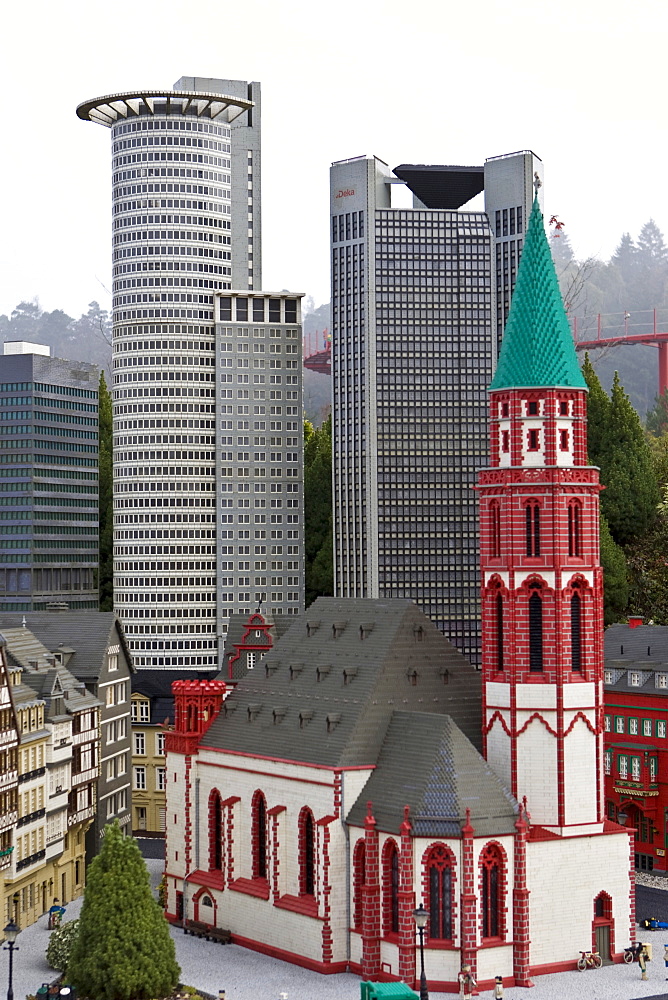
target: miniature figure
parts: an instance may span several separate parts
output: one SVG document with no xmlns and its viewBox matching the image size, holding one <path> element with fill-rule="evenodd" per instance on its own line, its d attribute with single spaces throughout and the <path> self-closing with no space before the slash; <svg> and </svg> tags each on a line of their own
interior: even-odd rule
<svg viewBox="0 0 668 1000">
<path fill-rule="evenodd" d="M 65 910 L 65 908 L 59 904 L 57 896 L 53 901 L 53 903 L 48 912 L 48 921 L 47 928 L 50 930 L 60 927 Z"/>
<path fill-rule="evenodd" d="M 638 963 L 641 970 L 641 980 L 646 981 L 647 979 L 646 967 L 646 963 L 648 959 L 648 952 L 645 944 L 642 944 L 638 952 Z"/>
<path fill-rule="evenodd" d="M 664 944 L 664 963 L 665 967 L 668 972 L 668 944 Z M 668 976 L 666 976 L 667 981 L 668 980 Z"/>
<path fill-rule="evenodd" d="M 463 965 L 458 977 L 459 985 L 459 992 L 460 998 L 473 997 L 475 988 L 477 984 L 472 974 L 470 965 Z"/>
<path fill-rule="evenodd" d="M 502 976 L 495 976 L 495 984 L 493 996 L 494 1000 L 503 1000 L 504 994 L 503 980 Z"/>
</svg>

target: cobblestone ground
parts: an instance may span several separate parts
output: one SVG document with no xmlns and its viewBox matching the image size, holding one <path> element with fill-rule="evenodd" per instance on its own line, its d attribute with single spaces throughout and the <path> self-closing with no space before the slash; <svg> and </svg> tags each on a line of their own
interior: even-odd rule
<svg viewBox="0 0 668 1000">
<path fill-rule="evenodd" d="M 182 981 L 216 998 L 220 989 L 225 989 L 227 1000 L 278 1000 L 283 993 L 291 1000 L 359 1000 L 359 977 L 348 974 L 323 976 L 233 945 L 226 946 L 185 935 L 180 928 L 171 928 L 178 959 L 182 969 Z M 668 942 L 668 930 L 647 931 L 639 930 L 639 939 L 653 943 L 654 960 L 648 965 L 648 981 L 642 983 L 637 965 L 617 965 L 580 973 L 576 971 L 536 978 L 534 989 L 506 988 L 506 1000 L 641 1000 L 668 1000 L 668 971 L 663 964 L 663 945 Z M 54 980 L 54 971 L 48 968 L 44 956 L 49 937 L 45 917 L 20 934 L 14 962 L 14 999 L 23 1000 L 43 983 Z M 668 911 L 668 889 L 668 880 L 643 875 L 642 882 L 651 892 L 651 899 L 663 900 Z M 150 858 L 147 862 L 153 887 L 157 887 L 162 869 L 162 861 Z M 0 995 L 4 994 L 7 972 L 7 955 L 0 956 Z M 75 918 L 80 911 L 81 899 L 67 906 L 66 920 Z M 430 993 L 431 1000 L 451 1000 L 456 994 Z M 492 991 L 482 991 L 480 997 L 492 998 Z"/>
</svg>

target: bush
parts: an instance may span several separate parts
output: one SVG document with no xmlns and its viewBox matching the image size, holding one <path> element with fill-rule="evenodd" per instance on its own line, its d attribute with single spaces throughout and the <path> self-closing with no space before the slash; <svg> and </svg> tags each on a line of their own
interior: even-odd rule
<svg viewBox="0 0 668 1000">
<path fill-rule="evenodd" d="M 62 973 L 66 970 L 73 944 L 78 934 L 79 926 L 79 920 L 75 919 L 64 924 L 52 931 L 46 953 L 46 958 L 49 965 L 54 969 Z"/>
</svg>

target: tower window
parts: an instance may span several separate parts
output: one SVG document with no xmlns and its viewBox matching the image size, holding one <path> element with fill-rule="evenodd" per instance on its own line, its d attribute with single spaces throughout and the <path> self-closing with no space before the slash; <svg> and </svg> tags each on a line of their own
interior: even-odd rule
<svg viewBox="0 0 668 1000">
<path fill-rule="evenodd" d="M 560 438 L 560 451 L 568 451 L 569 443 L 569 434 L 568 430 L 560 430 L 559 434 Z"/>
<path fill-rule="evenodd" d="M 526 546 L 526 555 L 530 557 L 536 557 L 540 555 L 540 507 L 536 501 L 531 501 L 526 505 L 525 512 Z"/>
<path fill-rule="evenodd" d="M 498 558 L 501 554 L 501 541 L 500 536 L 501 532 L 500 517 L 500 504 L 496 501 L 492 501 L 490 505 L 490 554 L 492 558 Z"/>
<path fill-rule="evenodd" d="M 559 409 L 560 415 L 568 415 L 568 401 L 562 400 L 559 404 Z"/>
<path fill-rule="evenodd" d="M 581 508 L 579 502 L 571 502 L 568 508 L 568 554 L 572 557 L 581 557 Z"/>
<path fill-rule="evenodd" d="M 502 450 L 503 453 L 509 453 L 509 431 L 504 430 L 501 432 Z"/>
<path fill-rule="evenodd" d="M 430 849 L 427 859 L 429 930 L 429 936 L 431 940 L 449 941 L 453 940 L 453 879 L 454 857 L 446 847 L 441 845 L 437 845 Z"/>
<path fill-rule="evenodd" d="M 501 594 L 497 592 L 496 599 L 496 667 L 497 671 L 503 671 L 504 667 L 504 640 L 503 617 L 503 600 Z"/>
<path fill-rule="evenodd" d="M 543 619 L 542 596 L 540 592 L 540 584 L 531 584 L 532 591 L 529 601 L 529 659 L 531 672 L 543 672 Z"/>
<path fill-rule="evenodd" d="M 539 450 L 539 429 L 529 429 L 528 434 L 528 451 L 535 451 Z"/>
<path fill-rule="evenodd" d="M 528 415 L 538 415 L 538 401 L 528 401 Z"/>
<path fill-rule="evenodd" d="M 502 416 L 505 417 L 509 417 L 509 403 L 507 402 L 503 402 L 502 405 Z"/>
<path fill-rule="evenodd" d="M 571 599 L 571 669 L 574 671 L 582 671 L 581 648 L 581 599 L 579 593 L 574 593 Z"/>
</svg>

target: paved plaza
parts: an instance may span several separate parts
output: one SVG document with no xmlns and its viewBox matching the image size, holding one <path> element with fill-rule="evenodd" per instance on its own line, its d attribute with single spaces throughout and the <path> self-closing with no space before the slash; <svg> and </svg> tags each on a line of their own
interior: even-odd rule
<svg viewBox="0 0 668 1000">
<path fill-rule="evenodd" d="M 290 1000 L 360 1000 L 359 977 L 349 974 L 323 976 L 234 945 L 225 946 L 187 935 L 179 928 L 171 927 L 182 972 L 182 983 L 194 986 L 214 997 L 224 988 L 227 1000 L 278 1000 L 283 993 Z M 648 981 L 642 983 L 637 965 L 616 965 L 582 973 L 575 971 L 536 978 L 533 990 L 506 987 L 505 1000 L 641 1000 L 668 1000 L 668 972 L 663 963 L 663 945 L 668 942 L 668 930 L 648 931 L 638 931 L 641 939 L 652 943 L 654 959 L 648 966 Z M 49 936 L 45 916 L 19 935 L 14 963 L 14 999 L 22 1000 L 42 984 L 55 979 L 55 973 L 48 967 L 44 955 Z M 161 859 L 148 859 L 147 863 L 153 886 L 157 887 L 163 865 Z M 7 955 L 3 954 L 0 966 L 0 996 L 4 995 L 7 973 Z M 67 906 L 65 921 L 77 917 L 81 906 L 81 899 Z M 430 993 L 431 1000 L 451 1000 L 456 994 Z M 482 998 L 492 998 L 490 990 L 479 993 Z"/>
</svg>

